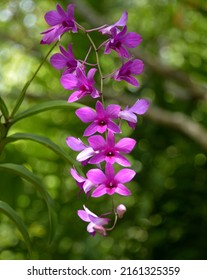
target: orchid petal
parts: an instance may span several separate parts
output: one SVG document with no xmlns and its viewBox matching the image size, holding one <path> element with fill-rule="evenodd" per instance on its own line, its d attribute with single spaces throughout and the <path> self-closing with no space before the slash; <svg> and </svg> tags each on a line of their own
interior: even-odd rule
<svg viewBox="0 0 207 280">
<path fill-rule="evenodd" d="M 119 173 L 116 174 L 114 179 L 121 183 L 125 183 L 131 181 L 132 179 L 136 174 L 136 172 L 134 170 L 130 169 L 123 169 L 117 172 Z"/>
<path fill-rule="evenodd" d="M 106 179 L 107 179 L 105 174 L 104 174 L 102 170 L 98 169 L 92 169 L 88 171 L 87 174 L 87 178 L 95 184 L 100 184 L 106 181 Z"/>
<path fill-rule="evenodd" d="M 76 114 L 82 122 L 87 123 L 87 122 L 91 122 L 95 119 L 96 115 L 96 111 L 95 113 L 94 110 L 88 107 L 83 107 L 85 108 L 81 108 L 77 109 L 75 113 L 76 113 Z"/>
<path fill-rule="evenodd" d="M 90 158 L 90 157 L 94 155 L 94 151 L 91 147 L 87 147 L 89 148 L 85 148 L 82 152 L 79 153 L 76 159 L 77 159 L 77 161 L 81 162 L 86 160 Z"/>
<path fill-rule="evenodd" d="M 138 99 L 140 100 L 136 100 L 138 101 L 129 109 L 130 111 L 140 115 L 144 114 L 148 109 L 149 107 L 149 101 L 146 99 Z"/>
<path fill-rule="evenodd" d="M 122 184 L 118 184 L 116 189 L 116 193 L 121 194 L 119 195 L 127 196 L 131 195 L 131 191 L 126 187 Z"/>
<path fill-rule="evenodd" d="M 81 140 L 74 137 L 68 137 L 66 140 L 67 145 L 73 150 L 76 151 L 80 151 L 86 148 L 87 147 Z"/>
<path fill-rule="evenodd" d="M 127 154 L 131 152 L 133 149 L 136 143 L 136 141 L 134 139 L 130 138 L 124 138 L 120 140 L 115 146 L 115 148 L 119 150 L 119 151 Z"/>
</svg>

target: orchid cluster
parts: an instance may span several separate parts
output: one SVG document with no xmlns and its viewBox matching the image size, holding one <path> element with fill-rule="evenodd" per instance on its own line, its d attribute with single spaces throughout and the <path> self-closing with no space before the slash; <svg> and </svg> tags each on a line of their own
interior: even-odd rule
<svg viewBox="0 0 207 280">
<path fill-rule="evenodd" d="M 58 3 L 55 10 L 47 12 L 45 16 L 45 20 L 51 27 L 42 33 L 43 36 L 40 44 L 49 44 L 56 41 L 60 41 L 63 34 L 69 31 L 74 33 L 81 32 L 87 36 L 89 43 L 89 50 L 84 60 L 76 59 L 73 53 L 72 44 L 68 45 L 67 49 L 59 45 L 60 52 L 53 54 L 50 60 L 53 67 L 62 71 L 60 82 L 64 89 L 72 91 L 67 102 L 75 102 L 88 96 L 97 100 L 95 109 L 85 106 L 77 109 L 75 113 L 80 120 L 88 125 L 83 133 L 83 137 L 88 139 L 83 141 L 81 139 L 70 136 L 66 139 L 67 146 L 74 151 L 78 152 L 76 160 L 84 166 L 93 166 L 83 177 L 73 166 L 69 171 L 80 189 L 80 193 L 85 193 L 87 198 L 91 197 L 94 198 L 106 195 L 112 196 L 116 193 L 122 196 L 128 196 L 132 193 L 125 184 L 130 182 L 136 174 L 134 170 L 130 169 L 131 164 L 126 155 L 130 153 L 134 148 L 137 142 L 134 139 L 126 137 L 120 139 L 122 132 L 121 128 L 122 120 L 125 120 L 132 129 L 135 129 L 137 121 L 137 116 L 144 114 L 150 105 L 147 99 L 138 99 L 133 106 L 122 109 L 120 105 L 116 104 L 109 104 L 105 105 L 103 85 L 105 79 L 111 78 L 118 82 L 123 80 L 135 87 L 139 87 L 139 82 L 134 76 L 142 73 L 144 68 L 143 62 L 139 59 L 135 59 L 130 54 L 129 49 L 137 47 L 141 43 L 142 39 L 139 35 L 134 32 L 128 32 L 127 27 L 128 14 L 125 10 L 120 19 L 115 24 L 111 25 L 106 24 L 100 27 L 88 30 L 76 22 L 74 15 L 74 4 L 69 4 L 66 13 Z M 83 210 L 78 210 L 77 214 L 84 221 L 88 223 L 87 230 L 93 237 L 97 232 L 104 236 L 114 228 L 118 218 L 122 218 L 127 208 L 122 203 L 115 208 L 112 202 L 112 211 L 98 216 L 92 212 L 83 204 Z M 120 67 L 111 73 L 104 76 L 102 73 L 102 68 L 100 64 L 99 55 L 108 55 L 114 50 L 120 59 Z M 102 44 L 97 47 L 91 37 L 91 32 L 99 32 L 104 39 Z M 96 64 L 92 64 L 88 62 L 88 55 L 94 50 L 96 57 Z M 110 221 L 106 216 L 114 214 L 114 221 L 112 227 L 107 227 Z M 100 86 L 97 88 L 94 76 L 98 73 L 100 77 Z"/>
</svg>

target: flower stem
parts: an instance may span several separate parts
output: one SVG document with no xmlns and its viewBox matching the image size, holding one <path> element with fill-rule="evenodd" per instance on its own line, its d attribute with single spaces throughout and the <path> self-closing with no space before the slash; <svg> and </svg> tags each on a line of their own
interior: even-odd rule
<svg viewBox="0 0 207 280">
<path fill-rule="evenodd" d="M 101 99 L 104 106 L 103 90 L 103 81 L 104 79 L 101 68 L 100 63 L 98 52 L 98 50 L 93 40 L 90 35 L 89 35 L 87 30 L 79 24 L 77 22 L 76 24 L 80 30 L 81 30 L 85 33 L 91 44 L 95 52 L 96 56 L 97 65 L 101 80 L 100 83 L 100 89 Z"/>
<path fill-rule="evenodd" d="M 16 103 L 10 116 L 10 118 L 12 118 L 18 110 L 21 105 L 23 101 L 28 88 L 38 73 L 42 66 L 45 62 L 50 54 L 56 46 L 58 44 L 58 40 L 52 47 L 46 55 L 36 70 L 32 77 L 29 81 L 27 81 L 22 90 L 19 97 L 18 98 Z"/>
</svg>

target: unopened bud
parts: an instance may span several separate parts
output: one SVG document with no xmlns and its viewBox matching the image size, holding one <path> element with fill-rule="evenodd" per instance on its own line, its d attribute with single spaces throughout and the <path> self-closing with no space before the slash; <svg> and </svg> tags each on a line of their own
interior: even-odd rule
<svg viewBox="0 0 207 280">
<path fill-rule="evenodd" d="M 121 219 L 126 211 L 126 209 L 125 205 L 121 204 L 119 204 L 116 209 L 116 211 L 118 215 L 119 219 L 120 217 Z"/>
</svg>

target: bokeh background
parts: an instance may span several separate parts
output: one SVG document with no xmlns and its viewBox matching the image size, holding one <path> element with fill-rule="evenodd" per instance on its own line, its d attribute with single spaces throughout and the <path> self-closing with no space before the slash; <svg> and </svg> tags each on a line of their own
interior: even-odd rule
<svg viewBox="0 0 207 280">
<path fill-rule="evenodd" d="M 101 213 L 110 208 L 109 196 L 86 200 L 84 196 L 78 197 L 78 188 L 69 173 L 70 165 L 53 152 L 39 144 L 24 140 L 8 144 L 0 156 L 0 163 L 10 162 L 25 166 L 39 177 L 54 201 L 54 207 L 57 217 L 52 244 L 48 242 L 49 229 L 47 208 L 44 201 L 30 184 L 12 173 L 0 171 L 0 200 L 7 202 L 24 221 L 32 241 L 33 259 L 207 259 L 207 243 L 206 239 L 207 225 L 207 161 L 206 157 L 207 145 L 207 35 L 207 2 L 200 0 L 154 0 L 131 0 L 127 1 L 113 0 L 98 1 L 94 0 L 88 1 L 81 0 L 76 2 L 75 16 L 77 21 L 87 28 L 93 28 L 105 23 L 111 24 L 118 20 L 125 9 L 129 12 L 128 29 L 141 34 L 144 42 L 132 53 L 145 62 L 145 71 L 139 78 L 141 87 L 137 90 L 127 84 L 108 81 L 104 86 L 107 102 L 117 102 L 123 106 L 134 103 L 138 98 L 149 98 L 151 105 L 146 116 L 140 117 L 136 130 L 132 131 L 126 124 L 123 128 L 124 135 L 137 139 L 137 145 L 129 157 L 137 174 L 133 182 L 129 184 L 133 196 L 125 198 L 115 195 L 115 203 L 123 203 L 128 207 L 124 218 L 118 221 L 116 228 L 105 238 L 97 235 L 93 238 L 86 232 L 86 224 L 77 217 L 76 212 L 85 204 L 96 213 Z M 43 15 L 49 10 L 55 9 L 56 1 L 26 0 L 0 0 L 0 94 L 11 110 L 24 84 L 32 75 L 50 47 L 38 44 L 41 38 L 40 32 L 48 28 Z M 86 126 L 74 115 L 75 110 L 68 107 L 64 109 L 48 111 L 30 117 L 15 124 L 9 134 L 20 132 L 34 133 L 48 137 L 74 159 L 77 154 L 66 147 L 65 138 L 70 135 L 80 138 Z M 68 100 L 69 93 L 62 88 L 59 81 L 61 73 L 51 67 L 48 59 L 29 88 L 25 99 L 19 112 L 50 100 Z M 14 223 L 6 216 L 0 213 L 0 259 L 30 259 L 24 240 Z M 84 58 L 90 45 L 82 33 L 73 35 L 68 34 L 63 37 L 63 45 L 73 41 L 73 49 L 76 57 Z M 107 73 L 119 62 L 116 53 L 112 52 L 111 57 L 101 57 L 101 64 Z M 99 34 L 93 32 L 92 36 L 97 43 L 102 39 Z M 59 4 L 66 8 L 70 1 L 59 0 Z M 94 106 L 94 101 L 80 100 L 83 103 Z"/>
</svg>

